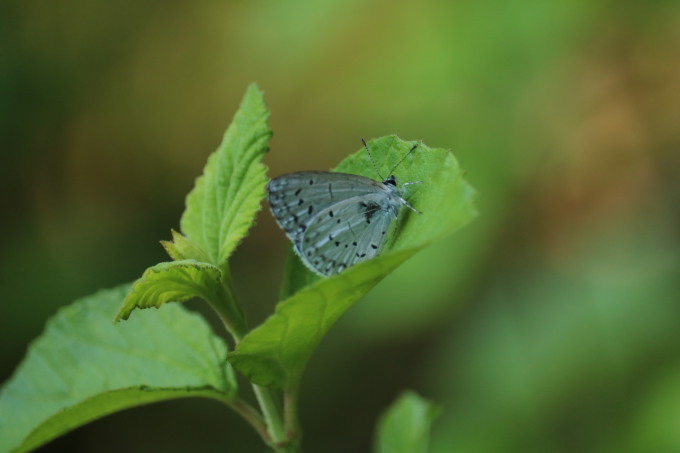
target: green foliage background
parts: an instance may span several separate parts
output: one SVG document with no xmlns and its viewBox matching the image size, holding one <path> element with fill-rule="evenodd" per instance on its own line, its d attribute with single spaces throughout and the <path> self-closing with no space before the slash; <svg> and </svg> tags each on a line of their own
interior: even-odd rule
<svg viewBox="0 0 680 453">
<path fill-rule="evenodd" d="M 167 259 L 157 240 L 168 239 L 184 208 L 184 198 L 218 143 L 248 83 L 256 80 L 265 93 L 275 134 L 266 160 L 270 177 L 294 170 L 332 168 L 365 139 L 391 134 L 453 150 L 477 191 L 480 216 L 464 230 L 416 255 L 341 318 L 310 361 L 302 385 L 301 415 L 307 451 L 369 451 L 376 419 L 407 386 L 441 406 L 431 445 L 434 452 L 557 451 L 671 451 L 680 449 L 679 354 L 680 341 L 679 222 L 680 79 L 678 62 L 680 7 L 674 2 L 625 3 L 608 1 L 424 2 L 148 2 L 91 2 L 68 5 L 9 0 L 0 4 L 0 138 L 3 253 L 1 259 L 2 314 L 0 380 L 6 380 L 49 315 L 77 298 L 137 278 L 148 265 Z M 55 441 L 43 451 L 191 451 L 199 441 L 202 451 L 262 451 L 260 441 L 239 418 L 212 401 L 199 399 L 160 403 L 107 417 Z M 288 244 L 265 209 L 250 236 L 239 246 L 231 264 L 236 289 L 253 326 L 273 311 Z"/>
</svg>

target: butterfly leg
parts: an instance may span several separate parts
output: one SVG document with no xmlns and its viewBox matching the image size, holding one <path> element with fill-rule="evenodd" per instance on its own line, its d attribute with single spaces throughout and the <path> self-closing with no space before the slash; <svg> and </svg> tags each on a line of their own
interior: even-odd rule
<svg viewBox="0 0 680 453">
<path fill-rule="evenodd" d="M 415 212 L 419 214 L 422 214 L 422 212 L 415 208 L 402 198 L 400 200 L 402 204 L 403 204 L 410 209 Z"/>
</svg>

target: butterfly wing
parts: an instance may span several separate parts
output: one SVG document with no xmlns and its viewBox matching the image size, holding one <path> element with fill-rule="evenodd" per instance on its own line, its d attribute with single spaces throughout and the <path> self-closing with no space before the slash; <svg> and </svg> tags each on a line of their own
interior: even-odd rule
<svg viewBox="0 0 680 453">
<path fill-rule="evenodd" d="M 394 218 L 389 208 L 389 200 L 384 192 L 349 198 L 329 206 L 314 217 L 298 243 L 295 244 L 299 254 L 304 262 L 311 268 L 323 275 L 332 275 L 356 264 L 379 255 L 387 238 L 389 229 Z"/>
<path fill-rule="evenodd" d="M 294 243 L 298 243 L 314 217 L 321 211 L 336 203 L 353 197 L 369 195 L 381 190 L 382 184 L 369 178 L 357 175 L 327 172 L 308 171 L 289 174 L 271 180 L 268 185 L 268 199 L 272 212 L 278 223 Z"/>
<path fill-rule="evenodd" d="M 390 205 L 389 191 L 384 184 L 359 175 L 325 172 L 298 172 L 273 179 L 268 186 L 269 201 L 273 215 L 281 227 L 293 242 L 296 250 L 305 264 L 320 275 L 332 275 L 357 263 L 377 256 L 384 245 L 390 225 L 394 217 L 395 207 Z"/>
</svg>

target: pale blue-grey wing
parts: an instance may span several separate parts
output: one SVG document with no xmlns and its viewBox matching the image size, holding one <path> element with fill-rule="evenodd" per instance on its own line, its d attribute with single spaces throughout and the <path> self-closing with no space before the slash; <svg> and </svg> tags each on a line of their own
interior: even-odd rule
<svg viewBox="0 0 680 453">
<path fill-rule="evenodd" d="M 294 241 L 297 251 L 306 265 L 322 275 L 332 275 L 356 264 L 379 255 L 388 236 L 391 224 L 395 220 L 389 208 L 389 201 L 384 192 L 354 197 L 334 204 L 321 211 L 314 217 L 298 241 Z"/>
<path fill-rule="evenodd" d="M 287 174 L 271 180 L 267 186 L 269 203 L 273 214 L 279 224 L 293 242 L 296 242 L 309 226 L 312 219 L 321 211 L 334 204 L 352 197 L 368 195 L 384 191 L 384 184 L 363 176 L 340 173 L 310 171 Z"/>
</svg>

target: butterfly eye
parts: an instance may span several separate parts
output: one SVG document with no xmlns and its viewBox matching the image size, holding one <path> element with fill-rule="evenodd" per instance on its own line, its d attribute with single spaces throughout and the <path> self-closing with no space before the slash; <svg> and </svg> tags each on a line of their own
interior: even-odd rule
<svg viewBox="0 0 680 453">
<path fill-rule="evenodd" d="M 394 175 L 392 175 L 383 181 L 383 184 L 387 185 L 391 185 L 396 187 L 397 183 L 396 179 Z"/>
</svg>

